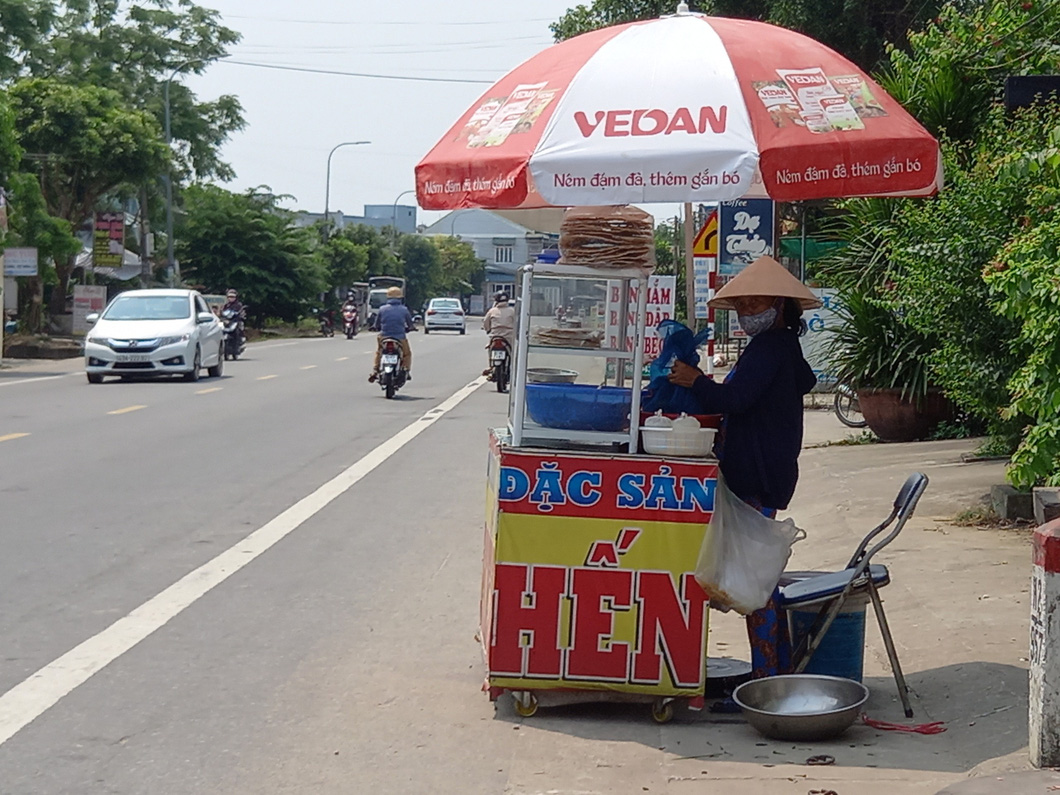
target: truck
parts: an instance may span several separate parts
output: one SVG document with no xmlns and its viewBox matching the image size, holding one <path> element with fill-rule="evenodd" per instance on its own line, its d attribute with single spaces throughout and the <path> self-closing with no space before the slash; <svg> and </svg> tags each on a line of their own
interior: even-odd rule
<svg viewBox="0 0 1060 795">
<path fill-rule="evenodd" d="M 379 310 L 387 301 L 387 290 L 392 287 L 400 287 L 404 295 L 406 284 L 405 278 L 392 276 L 374 276 L 368 278 L 368 308 L 367 321 L 369 329 L 376 329 L 376 317 Z"/>
</svg>

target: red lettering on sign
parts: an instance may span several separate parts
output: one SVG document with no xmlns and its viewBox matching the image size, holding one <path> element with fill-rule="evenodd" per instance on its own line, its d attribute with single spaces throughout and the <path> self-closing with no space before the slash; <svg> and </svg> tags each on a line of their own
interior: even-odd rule
<svg viewBox="0 0 1060 795">
<path fill-rule="evenodd" d="M 700 683 L 702 675 L 702 651 L 707 597 L 690 572 L 683 574 L 680 597 L 676 592 L 670 573 L 642 571 L 637 573 L 636 598 L 639 605 L 638 637 L 637 650 L 633 657 L 633 682 L 651 684 L 661 681 L 661 661 L 665 661 L 673 683 L 682 687 L 695 687 Z"/>
<path fill-rule="evenodd" d="M 576 568 L 572 575 L 573 606 L 571 628 L 572 644 L 567 656 L 567 678 L 624 682 L 628 681 L 629 657 L 629 644 L 612 642 L 615 610 L 629 610 L 632 605 L 633 571 L 625 570 Z"/>
<path fill-rule="evenodd" d="M 645 109 L 594 111 L 591 121 L 588 114 L 582 111 L 574 111 L 574 120 L 584 138 L 591 137 L 602 125 L 604 137 L 646 136 L 679 132 L 690 134 L 703 134 L 709 131 L 718 134 L 725 133 L 727 125 L 727 105 L 722 105 L 716 108 L 709 106 L 701 106 L 696 114 L 688 107 L 679 107 L 671 114 L 661 109 Z"/>
<path fill-rule="evenodd" d="M 561 671 L 561 654 L 559 645 L 561 598 L 566 589 L 567 568 L 555 566 L 533 566 L 500 563 L 496 565 L 494 600 L 494 625 L 491 645 L 490 668 L 494 674 L 524 677 L 559 678 Z"/>
</svg>

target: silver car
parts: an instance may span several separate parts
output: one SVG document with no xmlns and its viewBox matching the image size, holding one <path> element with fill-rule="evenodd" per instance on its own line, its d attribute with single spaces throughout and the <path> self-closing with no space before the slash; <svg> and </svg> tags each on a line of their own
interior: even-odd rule
<svg viewBox="0 0 1060 795">
<path fill-rule="evenodd" d="M 197 291 L 185 289 L 143 289 L 123 292 L 112 300 L 101 315 L 89 314 L 85 320 L 94 324 L 86 336 L 85 361 L 87 380 L 96 385 L 108 375 L 129 377 L 179 374 L 189 381 L 197 381 L 204 366 L 211 377 L 221 377 L 223 370 L 223 337 L 221 324 Z"/>
</svg>

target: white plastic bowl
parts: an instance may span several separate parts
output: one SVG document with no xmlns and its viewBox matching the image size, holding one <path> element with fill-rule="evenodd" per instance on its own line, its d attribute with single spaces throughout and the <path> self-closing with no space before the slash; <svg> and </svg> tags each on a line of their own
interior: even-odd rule
<svg viewBox="0 0 1060 795">
<path fill-rule="evenodd" d="M 711 455 L 716 429 L 712 428 L 700 428 L 697 433 L 675 432 L 673 428 L 640 426 L 642 445 L 645 452 L 656 455 L 665 455 L 691 457 L 706 457 Z"/>
</svg>

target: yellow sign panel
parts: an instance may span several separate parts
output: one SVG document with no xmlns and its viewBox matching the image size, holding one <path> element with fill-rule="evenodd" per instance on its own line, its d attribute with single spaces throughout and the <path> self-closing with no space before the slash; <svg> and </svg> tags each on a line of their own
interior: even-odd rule
<svg viewBox="0 0 1060 795">
<path fill-rule="evenodd" d="M 718 249 L 717 247 L 718 233 L 718 216 L 717 211 L 712 211 L 706 222 L 697 235 L 694 240 L 693 247 L 693 256 L 698 257 L 716 257 Z"/>
</svg>

